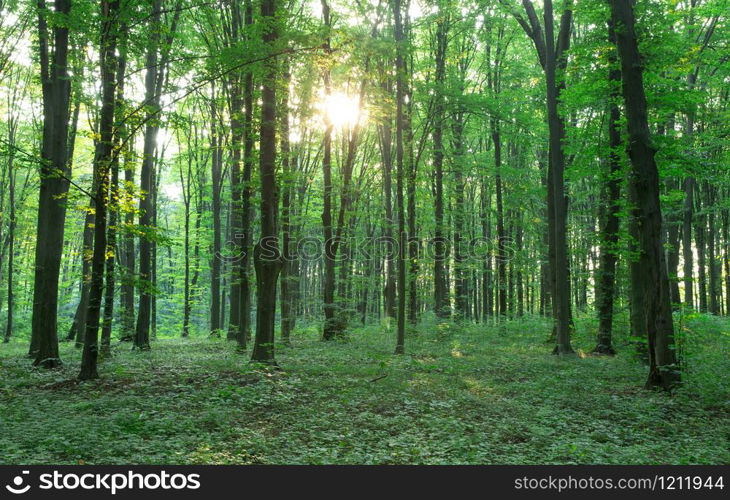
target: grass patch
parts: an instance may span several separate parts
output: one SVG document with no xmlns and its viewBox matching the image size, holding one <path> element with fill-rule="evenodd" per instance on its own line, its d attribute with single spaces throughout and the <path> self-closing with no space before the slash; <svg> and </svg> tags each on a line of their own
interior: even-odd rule
<svg viewBox="0 0 730 500">
<path fill-rule="evenodd" d="M 226 341 L 203 338 L 157 340 L 150 352 L 132 352 L 127 344 L 116 344 L 113 357 L 100 363 L 101 380 L 77 383 L 80 354 L 71 344 L 62 344 L 63 368 L 53 371 L 31 369 L 26 357 L 27 343 L 16 341 L 0 347 L 0 462 L 7 464 L 125 464 L 252 463 L 341 464 L 721 464 L 730 462 L 730 404 L 728 397 L 730 326 L 726 320 L 701 316 L 685 320 L 685 386 L 672 395 L 641 390 L 648 369 L 620 342 L 618 357 L 555 357 L 544 340 L 550 325 L 542 319 L 528 318 L 496 326 L 423 323 L 406 341 L 407 355 L 393 356 L 394 332 L 378 325 L 353 330 L 345 342 L 321 342 L 315 327 L 295 331 L 291 347 L 279 346 L 276 354 L 283 371 L 258 371 Z M 574 340 L 575 347 L 589 353 L 594 343 L 589 324 Z"/>
</svg>

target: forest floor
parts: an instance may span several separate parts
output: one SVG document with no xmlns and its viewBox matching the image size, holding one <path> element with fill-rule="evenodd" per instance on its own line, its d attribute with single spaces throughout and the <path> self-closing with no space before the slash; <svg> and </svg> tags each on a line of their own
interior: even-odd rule
<svg viewBox="0 0 730 500">
<path fill-rule="evenodd" d="M 52 371 L 29 369 L 27 342 L 15 341 L 0 348 L 0 463 L 181 464 L 191 463 L 414 464 L 730 464 L 730 321 L 697 315 L 682 324 L 682 347 L 686 370 L 684 387 L 672 395 L 641 389 L 648 371 L 626 340 L 617 340 L 618 356 L 611 358 L 585 355 L 593 348 L 594 321 L 580 318 L 574 343 L 580 355 L 562 359 L 550 354 L 551 346 L 545 342 L 550 323 L 535 318 L 513 321 L 501 327 L 479 325 L 464 327 L 427 321 L 407 337 L 405 356 L 393 356 L 394 332 L 380 324 L 353 330 L 347 341 L 321 342 L 315 326 L 297 330 L 290 347 L 279 347 L 277 355 L 282 371 L 259 371 L 223 339 L 158 339 L 150 352 L 131 352 L 129 344 L 115 344 L 113 357 L 100 363 L 100 380 L 76 383 L 80 354 L 70 343 L 62 346 L 63 369 Z"/>
</svg>

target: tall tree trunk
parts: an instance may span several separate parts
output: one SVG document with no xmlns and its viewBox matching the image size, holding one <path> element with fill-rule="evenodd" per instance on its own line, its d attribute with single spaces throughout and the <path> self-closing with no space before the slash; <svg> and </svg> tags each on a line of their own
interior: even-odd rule
<svg viewBox="0 0 730 500">
<path fill-rule="evenodd" d="M 659 196 L 659 174 L 654 157 L 655 151 L 651 145 L 647 114 L 647 106 L 643 83 L 643 72 L 634 25 L 634 14 L 631 0 L 611 0 L 612 17 L 616 30 L 618 50 L 621 62 L 622 84 L 629 136 L 629 155 L 632 167 L 632 174 L 629 185 L 632 199 L 639 217 L 638 224 L 640 259 L 645 302 L 644 315 L 648 335 L 650 355 L 650 371 L 646 387 L 661 387 L 668 390 L 680 382 L 680 374 L 677 368 L 674 348 L 672 315 L 668 280 L 662 243 L 662 220 Z"/>
<path fill-rule="evenodd" d="M 730 210 L 724 208 L 722 212 L 722 221 L 723 265 L 725 269 L 725 316 L 730 316 Z"/>
<path fill-rule="evenodd" d="M 708 284 L 708 311 L 712 314 L 716 315 L 720 314 L 719 295 L 719 276 L 716 252 L 716 220 L 714 204 L 715 204 L 715 193 L 716 187 L 707 182 L 705 187 L 706 197 L 706 201 L 708 209 L 707 220 L 708 220 L 707 243 L 708 256 L 707 254 L 709 275 Z"/>
<path fill-rule="evenodd" d="M 261 226 L 261 237 L 254 248 L 254 262 L 256 274 L 257 294 L 256 334 L 252 357 L 252 361 L 270 364 L 275 364 L 274 340 L 277 282 L 281 266 L 281 256 L 278 244 L 277 221 L 278 203 L 277 199 L 276 160 L 276 90 L 277 62 L 275 57 L 271 57 L 265 64 L 265 69 L 262 83 L 259 169 L 261 185 L 261 202 L 260 206 Z M 263 37 L 263 41 L 271 51 L 277 39 L 276 10 L 276 0 L 261 0 L 261 18 L 268 28 Z"/>
<path fill-rule="evenodd" d="M 468 319 L 468 297 L 469 293 L 468 274 L 468 268 L 466 260 L 466 221 L 467 215 L 466 211 L 465 188 L 466 190 L 464 132 L 466 117 L 466 111 L 462 105 L 458 105 L 452 120 L 452 124 L 454 199 L 454 205 L 452 210 L 453 224 L 454 272 L 455 310 L 456 319 L 460 321 Z M 463 95 L 463 80 L 465 74 L 461 73 L 462 80 L 458 82 L 459 87 L 459 95 Z"/>
<path fill-rule="evenodd" d="M 593 352 L 611 355 L 615 354 L 612 341 L 613 312 L 619 224 L 621 170 L 619 149 L 621 145 L 620 116 L 619 105 L 621 74 L 615 50 L 609 54 L 609 70 L 608 79 L 610 87 L 609 94 L 608 125 L 609 150 L 607 162 L 608 168 L 604 175 L 605 183 L 603 187 L 601 205 L 602 218 L 600 258 L 596 294 L 597 309 L 599 324 L 596 347 Z M 609 21 L 609 43 L 615 46 L 616 36 L 613 22 Z"/>
<path fill-rule="evenodd" d="M 91 257 L 93 242 L 95 214 L 94 203 L 91 199 L 84 218 L 84 228 L 82 236 L 81 261 L 82 261 L 80 297 L 72 323 L 67 336 L 66 340 L 71 341 L 75 340 L 75 345 L 79 348 L 83 346 L 88 305 L 89 289 L 91 277 Z"/>
<path fill-rule="evenodd" d="M 408 215 L 407 221 L 408 243 L 408 321 L 413 326 L 417 325 L 418 315 L 418 300 L 419 244 L 417 230 L 416 185 L 417 181 L 417 168 L 413 148 L 413 130 L 412 119 L 413 95 L 410 83 L 413 75 L 413 57 L 404 57 L 404 73 L 403 77 L 404 89 L 404 96 L 407 102 L 404 108 L 403 124 L 404 146 L 404 156 L 406 172 L 407 211 Z M 404 23 L 404 38 L 410 41 L 410 19 L 406 8 Z M 410 55 L 410 49 L 406 52 Z"/>
<path fill-rule="evenodd" d="M 442 318 L 449 318 L 451 311 L 448 283 L 446 279 L 445 263 L 448 258 L 448 244 L 444 229 L 444 197 L 443 180 L 444 174 L 443 165 L 445 153 L 443 135 L 443 125 L 445 121 L 445 67 L 448 41 L 449 21 L 448 12 L 440 4 L 439 9 L 439 16 L 437 20 L 436 35 L 434 107 L 434 119 L 432 136 L 433 140 L 434 196 L 434 215 L 435 219 L 434 240 L 435 247 L 434 266 L 434 310 L 437 317 Z"/>
<path fill-rule="evenodd" d="M 111 172 L 109 220 L 107 232 L 107 259 L 105 265 L 105 271 L 106 281 L 104 285 L 104 308 L 102 326 L 100 352 L 103 356 L 110 354 L 110 348 L 112 327 L 114 311 L 115 279 L 115 266 L 117 247 L 117 234 L 118 207 L 117 203 L 119 190 L 118 189 L 119 163 L 117 158 L 112 159 Z"/>
<path fill-rule="evenodd" d="M 211 261 L 211 297 L 210 320 L 210 336 L 219 337 L 222 326 L 221 309 L 221 260 L 222 256 L 221 225 L 222 149 L 219 144 L 217 102 L 214 83 L 211 83 L 211 99 L 210 104 L 211 112 L 210 139 L 212 179 L 212 207 L 213 229 L 213 255 Z"/>
<path fill-rule="evenodd" d="M 53 369 L 61 364 L 58 349 L 57 316 L 58 282 L 62 254 L 66 206 L 66 197 L 69 187 L 70 172 L 67 155 L 68 140 L 70 81 L 67 72 L 69 32 L 68 22 L 57 22 L 53 28 L 53 54 L 49 56 L 49 31 L 46 18 L 51 15 L 45 1 L 38 0 L 38 40 L 43 102 L 43 133 L 41 147 L 40 187 L 38 205 L 31 344 L 30 353 L 34 358 L 34 364 Z M 54 5 L 55 14 L 63 19 L 70 14 L 71 0 L 55 0 Z"/>
<path fill-rule="evenodd" d="M 324 311 L 323 339 L 327 340 L 335 338 L 338 334 L 337 315 L 335 300 L 336 277 L 335 270 L 336 245 L 334 240 L 332 210 L 332 165 L 331 154 L 333 125 L 326 115 L 323 149 L 323 158 L 322 162 L 324 187 L 323 198 L 323 209 L 321 217 L 323 222 L 324 250 L 323 313 Z M 326 0 L 321 0 L 323 19 L 327 35 L 325 43 L 325 53 L 331 55 L 329 30 L 331 29 L 330 8 Z M 328 66 L 323 72 L 325 100 L 329 98 L 331 91 L 330 70 Z"/>
<path fill-rule="evenodd" d="M 133 341 L 135 332 L 135 281 L 136 277 L 135 270 L 135 241 L 131 228 L 134 223 L 135 215 L 133 210 L 128 209 L 125 215 L 124 222 L 126 227 L 122 239 L 122 251 L 123 259 L 122 281 L 120 290 L 122 330 L 120 341 Z M 132 152 L 133 140 L 130 136 L 126 145 L 127 153 L 124 164 L 124 177 L 126 202 L 131 206 L 135 196 L 134 179 L 134 173 L 135 169 Z"/>
<path fill-rule="evenodd" d="M 404 142 L 405 114 L 404 110 L 405 90 L 405 82 L 404 33 L 403 29 L 401 0 L 394 0 L 393 4 L 395 24 L 396 62 L 396 167 L 396 199 L 398 219 L 399 244 L 398 253 L 398 279 L 397 283 L 398 295 L 398 315 L 395 354 L 405 354 L 405 336 L 406 290 L 407 241 L 405 215 L 404 192 Z"/>
<path fill-rule="evenodd" d="M 521 214 L 514 213 L 516 223 L 515 226 L 515 240 L 516 250 L 518 258 L 512 258 L 510 262 L 513 262 L 516 269 L 516 280 L 517 310 L 517 316 L 520 317 L 524 315 L 524 304 L 523 277 L 522 256 L 524 248 L 523 237 L 523 228 L 524 226 Z"/>
<path fill-rule="evenodd" d="M 184 210 L 183 233 L 183 255 L 184 259 L 183 280 L 183 314 L 182 337 L 189 337 L 190 329 L 191 299 L 190 247 L 190 227 L 192 192 L 193 188 L 192 181 L 193 145 L 190 140 L 190 132 L 193 123 L 187 122 L 187 154 L 186 169 L 184 172 L 182 163 L 180 167 L 180 177 Z"/>
<path fill-rule="evenodd" d="M 698 272 L 697 276 L 698 292 L 698 303 L 700 312 L 705 313 L 708 311 L 707 297 L 706 249 L 706 216 L 703 210 L 702 190 L 700 184 L 695 183 L 695 216 L 694 220 L 695 224 L 695 241 L 697 256 L 697 262 Z"/>
<path fill-rule="evenodd" d="M 381 152 L 383 167 L 383 189 L 385 216 L 383 234 L 387 247 L 385 251 L 385 274 L 384 301 L 385 317 L 390 318 L 396 318 L 396 272 L 393 253 L 394 245 L 392 245 L 394 224 L 392 194 L 392 133 L 391 118 L 386 116 L 381 127 Z M 390 92 L 390 84 L 384 84 L 384 92 Z"/>
<path fill-rule="evenodd" d="M 100 64 L 102 99 L 99 126 L 99 140 L 96 147 L 94 163 L 95 191 L 95 204 L 94 246 L 91 270 L 91 279 L 89 291 L 89 306 L 87 314 L 85 338 L 79 379 L 86 380 L 98 378 L 97 366 L 98 346 L 98 334 L 103 290 L 105 266 L 107 251 L 107 214 L 109 203 L 109 173 L 112 166 L 114 151 L 114 119 L 116 100 L 116 82 L 117 62 L 116 49 L 118 33 L 117 16 L 119 0 L 104 0 L 101 5 L 102 17 L 100 48 Z"/>
<path fill-rule="evenodd" d="M 486 323 L 487 317 L 493 315 L 492 275 L 492 258 L 490 245 L 491 239 L 491 195 L 484 175 L 482 176 L 480 193 L 481 203 L 482 237 L 487 244 L 487 250 L 483 259 L 482 278 L 482 321 Z"/>
<path fill-rule="evenodd" d="M 251 225 L 252 215 L 252 202 L 253 190 L 251 184 L 255 157 L 254 146 L 254 76 L 252 70 L 247 70 L 244 74 L 243 80 L 244 102 L 244 129 L 245 135 L 243 145 L 243 190 L 241 194 L 243 239 L 244 251 L 241 261 L 241 269 L 240 280 L 241 286 L 240 293 L 241 307 L 239 336 L 237 340 L 239 350 L 245 348 L 245 344 L 250 340 L 251 334 L 250 316 L 251 302 L 250 270 L 251 264 L 250 250 L 253 238 L 253 229 Z M 245 25 L 250 27 L 253 23 L 253 7 L 252 0 L 245 0 Z"/>
<path fill-rule="evenodd" d="M 115 266 L 117 250 L 117 225 L 120 215 L 119 167 L 121 150 L 119 145 L 122 140 L 128 141 L 125 124 L 119 124 L 113 132 L 113 145 L 111 163 L 110 209 L 107 242 L 106 281 L 104 293 L 104 312 L 102 326 L 100 351 L 102 355 L 109 355 L 114 311 L 115 279 Z M 117 58 L 115 107 L 114 113 L 117 117 L 124 108 L 124 85 L 126 73 L 127 44 L 128 28 L 126 23 L 120 26 L 119 33 L 119 54 Z M 131 160 L 130 155 L 124 155 L 125 164 Z"/>
<path fill-rule="evenodd" d="M 683 215 L 682 240 L 683 262 L 684 300 L 684 306 L 690 308 L 694 307 L 693 291 L 693 278 L 694 256 L 692 245 L 692 226 L 694 202 L 694 190 L 695 181 L 691 176 L 684 180 L 684 187 L 685 197 Z"/>
<path fill-rule="evenodd" d="M 281 320 L 281 338 L 283 343 L 288 345 L 294 326 L 295 315 L 292 290 L 295 282 L 291 274 L 293 257 L 292 252 L 292 234 L 293 226 L 291 222 L 292 214 L 292 198 L 295 184 L 294 169 L 291 163 L 291 155 L 289 139 L 289 87 L 291 80 L 291 75 L 288 59 L 283 64 L 281 114 L 280 112 L 281 128 L 280 138 L 282 173 L 282 200 L 281 204 L 282 234 L 282 255 L 283 259 L 281 273 L 281 296 L 280 300 Z"/>
<path fill-rule="evenodd" d="M 245 216 L 242 201 L 242 195 L 246 187 L 243 182 L 241 169 L 243 144 L 247 133 L 241 111 L 244 107 L 240 75 L 235 75 L 228 84 L 229 100 L 229 108 L 231 136 L 230 180 L 231 186 L 231 234 L 238 250 L 238 255 L 231 263 L 231 275 L 229 297 L 229 323 L 227 333 L 227 340 L 240 340 L 238 348 L 243 351 L 246 347 L 246 336 L 242 326 L 242 280 L 246 279 L 245 272 L 242 261 L 246 250 L 246 234 L 244 234 L 244 220 Z M 241 14 L 237 11 L 237 4 L 233 2 L 234 9 L 231 13 L 233 32 L 232 38 L 235 43 L 239 41 L 238 33 L 242 27 L 237 24 Z"/>
<path fill-rule="evenodd" d="M 85 218 L 83 236 L 83 244 L 81 252 L 82 262 L 81 296 L 74 315 L 71 326 L 65 340 L 70 341 L 76 341 L 76 347 L 82 347 L 85 321 L 85 314 L 88 307 L 88 287 L 90 267 L 89 263 L 93 238 L 93 210 L 88 210 Z M 73 155 L 75 147 L 75 138 L 77 133 L 83 89 L 77 87 L 71 90 L 74 94 L 74 99 L 72 116 L 68 134 L 67 156 L 68 168 L 71 169 L 73 164 Z M 80 63 L 72 70 L 82 78 L 84 65 Z"/>
<path fill-rule="evenodd" d="M 7 313 L 6 326 L 3 343 L 8 343 L 12 335 L 13 330 L 14 310 L 14 280 L 15 236 L 17 221 L 16 217 L 15 178 L 14 164 L 15 150 L 11 148 L 8 154 L 7 164 L 8 186 L 8 201 L 9 215 L 7 241 L 8 246 L 7 297 Z M 8 142 L 11 146 L 15 144 L 15 137 L 17 129 L 17 120 L 10 119 L 8 124 L 9 134 Z"/>
<path fill-rule="evenodd" d="M 502 183 L 501 176 L 501 137 L 499 124 L 496 119 L 490 120 L 492 132 L 492 138 L 494 150 L 495 170 L 496 212 L 497 219 L 496 223 L 498 240 L 496 261 L 497 265 L 498 285 L 497 315 L 501 317 L 507 315 L 507 300 L 506 267 L 507 262 L 506 249 L 506 245 L 507 238 L 505 232 L 504 221 Z"/>
<path fill-rule="evenodd" d="M 556 47 L 554 43 L 554 29 L 552 0 L 546 0 L 544 12 L 545 21 L 546 57 L 545 73 L 546 79 L 550 158 L 549 167 L 552 171 L 552 183 L 550 187 L 552 193 L 554 218 L 555 278 L 555 286 L 553 295 L 556 324 L 556 354 L 567 354 L 573 352 L 570 342 L 572 324 L 570 306 L 570 284 L 568 268 L 567 219 L 567 197 L 564 180 L 565 158 L 563 143 L 565 139 L 565 122 L 558 109 L 561 91 L 565 88 L 564 75 L 566 60 L 565 52 L 568 48 L 570 39 L 570 25 L 572 21 L 572 11 L 568 2 L 561 19 L 561 24 Z"/>
<path fill-rule="evenodd" d="M 353 225 L 353 220 L 349 212 L 353 199 L 352 178 L 361 128 L 359 123 L 353 123 L 348 140 L 344 141 L 346 152 L 341 168 L 340 203 L 338 209 L 336 228 L 333 232 L 331 195 L 332 191 L 331 162 L 331 140 L 332 124 L 329 117 L 326 117 L 326 125 L 324 147 L 323 171 L 325 179 L 325 199 L 322 216 L 325 238 L 325 280 L 324 287 L 325 319 L 323 339 L 330 340 L 344 335 L 348 321 L 347 294 L 343 294 L 349 284 L 346 280 L 349 270 L 346 260 L 348 249 L 344 242 L 348 232 Z M 343 267 L 340 272 L 342 279 L 339 289 L 341 293 L 336 301 L 337 282 L 335 271 L 335 263 L 342 243 Z M 367 80 L 363 80 L 360 88 L 359 105 L 363 105 Z M 325 83 L 325 95 L 330 96 L 329 68 L 324 73 Z M 324 1 L 325 25 L 330 27 L 329 6 Z M 329 53 L 329 40 L 325 44 Z"/>
<path fill-rule="evenodd" d="M 548 277 L 551 284 L 550 292 L 554 322 L 553 336 L 556 341 L 555 354 L 568 354 L 573 352 L 570 342 L 572 323 L 570 304 L 570 287 L 567 236 L 567 199 L 564 180 L 565 158 L 563 147 L 565 136 L 565 121 L 558 109 L 561 91 L 566 87 L 563 77 L 567 62 L 566 52 L 569 47 L 572 21 L 572 4 L 570 0 L 565 3 L 557 36 L 555 36 L 553 6 L 552 0 L 545 0 L 543 20 L 544 24 L 544 32 L 531 0 L 521 0 L 527 16 L 527 21 L 518 16 L 517 20 L 534 43 L 540 63 L 544 70 L 546 82 L 547 121 L 549 133 L 549 152 L 547 182 L 549 265 Z"/>
<path fill-rule="evenodd" d="M 154 208 L 153 202 L 154 186 L 154 156 L 157 134 L 159 126 L 157 120 L 160 109 L 159 102 L 160 98 L 157 92 L 157 83 L 160 71 L 159 64 L 160 60 L 159 53 L 161 25 L 160 21 L 162 4 L 161 0 L 154 0 L 152 7 L 151 22 L 151 30 L 145 63 L 146 70 L 145 83 L 145 100 L 147 107 L 143 152 L 140 179 L 139 225 L 146 231 L 152 231 Z M 150 350 L 150 326 L 152 318 L 152 279 L 152 244 L 151 237 L 144 235 L 139 240 L 139 279 L 141 284 L 134 343 L 135 347 L 144 350 Z"/>
</svg>

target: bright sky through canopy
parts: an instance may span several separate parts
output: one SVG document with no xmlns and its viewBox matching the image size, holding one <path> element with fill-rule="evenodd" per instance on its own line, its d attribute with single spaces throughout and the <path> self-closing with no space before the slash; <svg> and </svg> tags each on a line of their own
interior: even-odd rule
<svg viewBox="0 0 730 500">
<path fill-rule="evenodd" d="M 355 125 L 360 121 L 364 114 L 360 108 L 358 98 L 341 92 L 335 92 L 324 99 L 323 108 L 323 112 L 325 116 L 332 124 L 335 129 L 349 128 Z"/>
</svg>

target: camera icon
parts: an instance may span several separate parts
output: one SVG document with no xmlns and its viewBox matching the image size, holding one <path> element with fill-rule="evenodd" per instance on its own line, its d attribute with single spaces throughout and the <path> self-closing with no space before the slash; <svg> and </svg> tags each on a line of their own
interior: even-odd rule
<svg viewBox="0 0 730 500">
<path fill-rule="evenodd" d="M 30 471 L 24 470 L 21 475 L 15 476 L 12 481 L 12 485 L 6 485 L 6 489 L 10 492 L 14 494 L 23 494 L 27 492 L 32 486 L 28 485 L 23 486 L 24 482 L 24 479 L 22 475 L 28 475 Z"/>
</svg>

